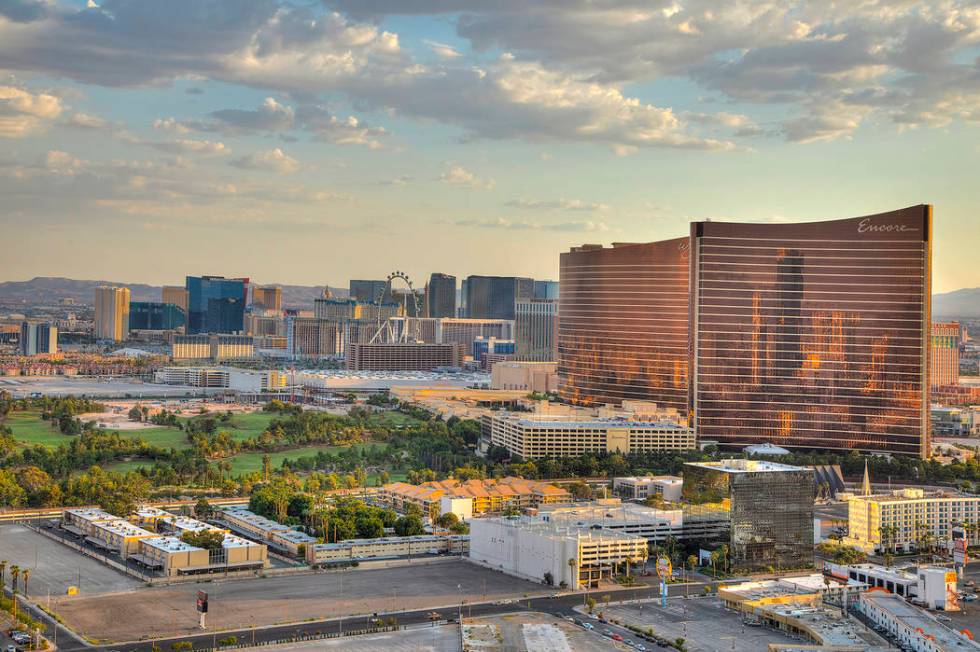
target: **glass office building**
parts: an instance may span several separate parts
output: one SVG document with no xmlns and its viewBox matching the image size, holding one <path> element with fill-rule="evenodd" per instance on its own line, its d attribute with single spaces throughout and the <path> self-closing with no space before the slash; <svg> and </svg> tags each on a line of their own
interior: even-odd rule
<svg viewBox="0 0 980 652">
<path fill-rule="evenodd" d="M 696 520 L 700 514 L 727 515 L 729 534 L 727 540 L 731 569 L 736 572 L 765 571 L 769 569 L 808 569 L 814 566 L 813 544 L 814 482 L 813 469 L 761 461 L 734 459 L 711 462 L 685 464 L 683 478 L 684 520 Z"/>
<path fill-rule="evenodd" d="M 426 289 L 426 296 L 427 316 L 432 318 L 445 317 L 456 317 L 457 296 L 456 291 L 456 276 L 440 273 L 432 273 Z"/>
<path fill-rule="evenodd" d="M 499 319 L 514 320 L 516 301 L 534 298 L 534 282 L 532 278 L 484 276 L 468 276 L 463 283 L 463 297 L 466 317 L 473 319 Z"/>
<path fill-rule="evenodd" d="M 130 330 L 175 330 L 185 325 L 185 314 L 177 305 L 159 302 L 130 302 L 129 324 Z"/>
<path fill-rule="evenodd" d="M 208 333 L 232 333 L 244 331 L 244 313 L 248 292 L 248 279 L 229 279 L 218 276 L 209 276 L 197 277 L 187 276 L 185 285 L 188 295 L 187 334 Z"/>
<path fill-rule="evenodd" d="M 625 400 L 646 400 L 686 412 L 688 401 L 689 241 L 687 237 L 645 244 L 615 244 L 609 248 L 593 245 L 577 247 L 561 255 L 558 336 L 558 359 L 559 393 L 564 400 L 580 404 L 618 404 Z"/>
<path fill-rule="evenodd" d="M 930 313 L 931 207 L 924 205 L 866 217 L 799 224 L 744 224 L 713 222 L 692 223 L 691 233 L 692 340 L 690 410 L 700 438 L 736 448 L 765 441 L 792 448 L 863 450 L 927 456 L 929 451 L 928 388 Z"/>
</svg>

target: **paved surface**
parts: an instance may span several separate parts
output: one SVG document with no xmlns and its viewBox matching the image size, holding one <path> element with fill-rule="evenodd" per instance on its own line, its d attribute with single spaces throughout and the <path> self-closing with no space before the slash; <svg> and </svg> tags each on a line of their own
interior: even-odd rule
<svg viewBox="0 0 980 652">
<path fill-rule="evenodd" d="M 563 619 L 541 613 L 517 613 L 499 616 L 469 619 L 464 619 L 464 624 L 483 625 L 490 626 L 499 637 L 494 640 L 485 640 L 473 644 L 472 648 L 481 652 L 564 652 L 568 650 L 575 652 L 607 652 L 611 650 L 629 650 L 626 645 L 618 643 L 595 632 L 590 632 Z"/>
<path fill-rule="evenodd" d="M 314 650 L 342 650 L 346 652 L 377 652 L 381 650 L 388 652 L 460 652 L 458 625 L 449 626 L 423 627 L 378 634 L 374 634 L 261 647 L 262 650 L 269 652 L 286 652 Z"/>
<path fill-rule="evenodd" d="M 546 588 L 459 560 L 435 564 L 414 565 L 374 570 L 336 571 L 223 582 L 190 583 L 93 597 L 60 598 L 51 605 L 75 631 L 101 641 L 123 641 L 197 633 L 196 592 L 203 589 L 209 593 L 208 626 L 220 630 L 257 627 L 379 612 L 395 612 L 406 609 L 420 609 L 471 602 L 540 594 Z M 363 624 L 363 616 L 351 622 Z"/>
<path fill-rule="evenodd" d="M 78 586 L 82 596 L 127 590 L 142 586 L 141 582 L 37 533 L 21 525 L 8 524 L 0 526 L 0 558 L 8 562 L 7 571 L 8 585 L 11 565 L 30 569 L 29 592 L 34 599 L 46 600 L 49 592 L 53 598 L 65 595 L 68 586 Z"/>
<path fill-rule="evenodd" d="M 668 639 L 685 638 L 688 650 L 692 652 L 756 652 L 767 649 L 769 643 L 790 642 L 794 640 L 776 631 L 761 627 L 743 627 L 740 616 L 724 609 L 722 602 L 716 598 L 670 598 L 666 609 L 662 609 L 657 601 L 604 608 L 601 604 L 596 606 L 596 611 L 604 611 L 606 616 L 645 628 L 652 627 L 655 633 Z M 605 628 L 597 624 L 596 628 Z"/>
</svg>

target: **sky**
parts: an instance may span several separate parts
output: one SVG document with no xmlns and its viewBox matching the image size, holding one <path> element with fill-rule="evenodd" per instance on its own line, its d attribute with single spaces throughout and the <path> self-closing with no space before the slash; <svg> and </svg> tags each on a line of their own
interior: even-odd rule
<svg viewBox="0 0 980 652">
<path fill-rule="evenodd" d="M 575 244 L 654 240 L 684 235 L 694 219 L 788 222 L 861 216 L 921 203 L 934 204 L 934 292 L 979 286 L 980 200 L 980 6 L 976 0 L 738 0 L 305 0 L 0 0 L 0 281 L 49 276 L 177 284 L 188 274 L 248 276 L 261 282 L 345 285 L 348 278 L 382 278 L 394 269 L 406 272 L 420 285 L 430 272 L 557 277 L 559 254 Z"/>
</svg>

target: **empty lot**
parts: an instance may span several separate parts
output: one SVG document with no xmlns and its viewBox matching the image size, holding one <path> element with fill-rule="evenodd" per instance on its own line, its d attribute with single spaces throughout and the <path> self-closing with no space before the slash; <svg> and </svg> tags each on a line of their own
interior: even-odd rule
<svg viewBox="0 0 980 652">
<path fill-rule="evenodd" d="M 0 558 L 8 562 L 7 571 L 8 581 L 11 565 L 17 565 L 23 569 L 30 569 L 29 591 L 32 597 L 39 600 L 50 592 L 51 596 L 63 596 L 69 586 L 78 586 L 81 596 L 122 591 L 142 586 L 141 582 L 23 526 L 14 524 L 0 525 Z"/>
<path fill-rule="evenodd" d="M 212 583 L 190 583 L 94 597 L 61 598 L 52 606 L 76 632 L 102 641 L 123 641 L 189 634 L 197 631 L 196 592 L 203 589 L 209 593 L 208 627 L 217 631 L 385 612 L 424 609 L 459 604 L 461 600 L 476 601 L 545 593 L 544 587 L 488 570 L 461 560 L 381 569 L 322 572 Z M 362 619 L 352 618 L 350 627 Z"/>
</svg>

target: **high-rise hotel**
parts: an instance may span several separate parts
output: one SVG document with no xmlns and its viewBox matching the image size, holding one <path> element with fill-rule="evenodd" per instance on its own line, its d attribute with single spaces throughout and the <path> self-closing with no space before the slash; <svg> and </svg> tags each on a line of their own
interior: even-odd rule
<svg viewBox="0 0 980 652">
<path fill-rule="evenodd" d="M 692 224 L 690 238 L 643 245 L 577 248 L 561 257 L 562 300 L 559 333 L 559 375 L 562 396 L 576 402 L 615 402 L 629 397 L 672 405 L 681 397 L 700 438 L 735 448 L 767 441 L 796 449 L 851 449 L 925 456 L 929 450 L 928 375 L 930 351 L 931 207 L 922 205 L 878 215 L 805 224 L 745 224 L 702 222 Z M 682 348 L 685 365 L 671 355 Z M 683 262 L 669 251 L 684 249 Z M 684 267 L 685 279 L 677 278 L 678 267 Z M 679 373 L 668 374 L 671 361 Z M 687 307 L 684 319 L 676 311 Z"/>
</svg>

